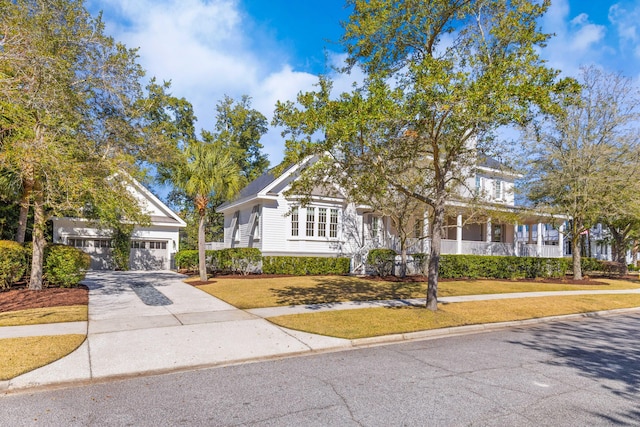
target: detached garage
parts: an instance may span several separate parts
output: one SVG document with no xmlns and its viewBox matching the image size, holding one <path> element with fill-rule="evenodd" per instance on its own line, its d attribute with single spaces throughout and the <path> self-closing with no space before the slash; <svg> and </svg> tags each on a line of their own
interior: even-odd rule
<svg viewBox="0 0 640 427">
<path fill-rule="evenodd" d="M 128 188 L 137 199 L 150 217 L 151 223 L 150 227 L 136 227 L 131 237 L 131 244 L 129 262 L 131 270 L 165 270 L 175 268 L 174 261 L 175 254 L 179 247 L 179 230 L 187 226 L 185 222 L 155 196 L 134 179 Z M 99 229 L 87 219 L 62 217 L 53 219 L 53 239 L 55 243 L 61 243 L 79 248 L 91 256 L 91 269 L 98 270 L 109 270 L 114 268 L 112 254 L 111 231 L 107 229 Z"/>
</svg>

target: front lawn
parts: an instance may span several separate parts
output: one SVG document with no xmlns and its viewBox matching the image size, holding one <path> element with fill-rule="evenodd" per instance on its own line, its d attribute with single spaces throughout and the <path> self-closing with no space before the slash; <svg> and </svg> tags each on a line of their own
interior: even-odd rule
<svg viewBox="0 0 640 427">
<path fill-rule="evenodd" d="M 543 297 L 440 304 L 438 312 L 433 312 L 421 307 L 385 308 L 372 308 L 349 310 L 341 310 L 280 316 L 269 318 L 268 320 L 283 327 L 323 335 L 351 339 L 413 332 L 432 329 L 478 324 L 510 321 L 624 308 L 640 307 L 640 294 L 629 295 L 590 295 Z"/>
<path fill-rule="evenodd" d="M 248 278 L 233 278 L 217 277 L 212 279 L 213 283 L 197 286 L 202 290 L 241 309 L 296 305 L 317 304 L 348 301 L 362 301 L 417 298 L 425 298 L 427 282 L 388 282 L 348 276 L 308 276 L 274 277 L 255 276 Z M 617 280 L 599 279 L 601 285 L 593 284 L 576 285 L 572 284 L 516 281 L 478 280 L 443 281 L 439 283 L 438 296 L 447 296 L 544 291 L 637 289 L 640 285 L 636 282 Z M 198 279 L 186 279 L 194 281 Z"/>
</svg>

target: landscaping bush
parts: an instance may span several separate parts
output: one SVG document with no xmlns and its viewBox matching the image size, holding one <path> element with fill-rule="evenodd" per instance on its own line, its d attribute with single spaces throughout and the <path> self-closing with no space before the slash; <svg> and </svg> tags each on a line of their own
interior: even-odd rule
<svg viewBox="0 0 640 427">
<path fill-rule="evenodd" d="M 212 268 L 215 272 L 226 272 L 247 275 L 250 273 L 259 271 L 259 265 L 262 258 L 261 251 L 257 248 L 226 248 L 212 252 L 212 258 L 210 264 Z"/>
<path fill-rule="evenodd" d="M 373 249 L 368 252 L 367 259 L 367 264 L 373 268 L 377 275 L 382 277 L 391 275 L 395 261 L 396 253 L 393 249 Z"/>
<path fill-rule="evenodd" d="M 439 278 L 467 278 L 474 279 L 478 278 L 509 279 L 525 278 L 529 279 L 538 278 L 561 278 L 565 276 L 570 266 L 570 260 L 562 258 L 545 258 L 502 256 L 460 255 L 441 255 L 439 269 Z"/>
<path fill-rule="evenodd" d="M 175 258 L 175 262 L 178 269 L 197 270 L 198 268 L 198 250 L 181 250 L 176 253 Z"/>
<path fill-rule="evenodd" d="M 27 253 L 24 247 L 17 242 L 1 240 L 0 243 L 0 288 L 4 289 L 9 288 L 12 284 L 20 279 L 27 272 Z"/>
<path fill-rule="evenodd" d="M 336 258 L 332 257 L 304 257 L 282 256 L 268 256 L 263 257 L 262 272 L 266 274 L 301 275 L 323 275 L 327 274 L 344 275 L 350 273 L 350 259 L 341 257 Z"/>
<path fill-rule="evenodd" d="M 90 266 L 90 256 L 78 249 L 65 245 L 53 244 L 45 246 L 43 269 L 44 278 L 48 284 L 63 287 L 71 287 L 77 285 L 86 276 L 86 271 Z"/>
<path fill-rule="evenodd" d="M 582 272 L 604 272 L 608 269 L 604 262 L 593 258 L 586 257 L 582 257 L 580 261 L 581 265 Z"/>
</svg>

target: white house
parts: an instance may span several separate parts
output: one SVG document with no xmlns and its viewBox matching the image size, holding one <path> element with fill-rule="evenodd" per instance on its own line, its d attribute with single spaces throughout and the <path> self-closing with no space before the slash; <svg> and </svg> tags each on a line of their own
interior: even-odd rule
<svg viewBox="0 0 640 427">
<path fill-rule="evenodd" d="M 129 262 L 131 270 L 163 270 L 174 268 L 174 258 L 179 246 L 179 229 L 186 227 L 186 223 L 176 214 L 140 183 L 131 178 L 127 188 L 135 197 L 145 212 L 150 216 L 150 227 L 135 227 L 131 239 L 131 245 Z M 99 228 L 89 220 L 80 218 L 58 217 L 53 219 L 53 243 L 61 243 L 79 248 L 91 256 L 91 268 L 98 270 L 114 268 L 111 245 L 111 230 Z"/>
<path fill-rule="evenodd" d="M 383 216 L 366 206 L 358 206 L 348 201 L 338 189 L 331 196 L 319 191 L 312 195 L 311 202 L 304 206 L 300 204 L 300 198 L 286 194 L 300 169 L 300 165 L 294 165 L 278 176 L 268 172 L 255 180 L 242 190 L 238 198 L 221 206 L 218 211 L 224 214 L 224 247 L 257 247 L 266 255 L 325 256 L 347 256 L 352 258 L 352 269 L 359 269 L 369 249 L 379 247 L 400 250 L 398 235 L 390 218 Z M 550 218 L 539 213 L 522 211 L 515 206 L 513 191 L 516 174 L 506 171 L 494 160 L 488 159 L 477 166 L 475 173 L 466 184 L 468 191 L 474 191 L 482 197 L 488 212 L 517 213 L 521 223 L 500 221 L 488 215 L 470 218 L 471 207 L 463 204 L 449 204 L 447 226 L 441 248 L 442 254 L 473 254 L 563 257 L 563 229 L 557 234 L 559 240 L 544 242 L 542 233 L 532 233 L 532 230 L 543 230 Z M 416 212 L 413 221 L 414 235 L 407 244 L 409 253 L 429 252 L 429 225 L 425 212 Z M 221 244 L 210 244 L 210 248 L 219 248 Z M 517 233 L 518 227 L 526 233 Z"/>
</svg>

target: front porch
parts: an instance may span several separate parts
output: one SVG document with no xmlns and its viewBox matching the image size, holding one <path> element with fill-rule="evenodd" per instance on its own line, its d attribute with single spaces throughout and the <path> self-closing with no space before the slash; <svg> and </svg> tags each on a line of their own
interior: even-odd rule
<svg viewBox="0 0 640 427">
<path fill-rule="evenodd" d="M 466 222 L 462 214 L 456 216 L 449 218 L 444 234 L 446 238 L 441 240 L 441 254 L 479 255 L 496 256 L 516 256 L 558 258 L 564 257 L 564 224 L 556 229 L 545 223 L 528 221 L 524 224 L 499 222 L 488 219 L 483 222 Z M 407 253 L 428 253 L 430 249 L 431 239 L 427 237 L 422 239 L 416 238 L 408 239 L 406 243 Z M 401 246 L 398 238 L 391 235 L 390 248 L 400 252 Z"/>
</svg>

